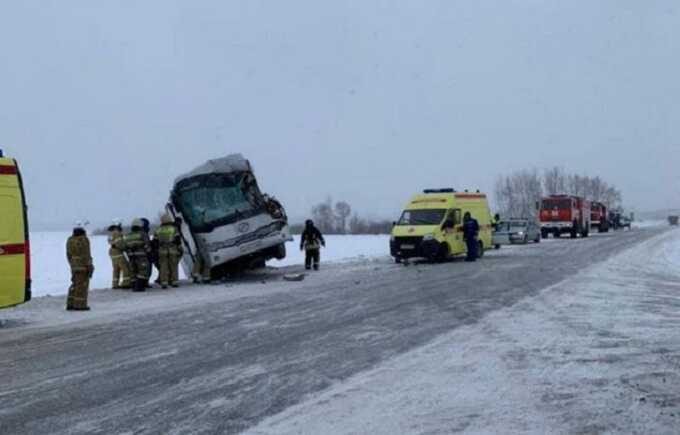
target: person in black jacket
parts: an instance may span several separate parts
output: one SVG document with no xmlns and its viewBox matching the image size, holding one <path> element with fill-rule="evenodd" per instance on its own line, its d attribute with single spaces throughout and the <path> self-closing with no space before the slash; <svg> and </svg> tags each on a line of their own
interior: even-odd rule
<svg viewBox="0 0 680 435">
<path fill-rule="evenodd" d="M 469 212 L 466 212 L 464 216 L 463 230 L 463 234 L 467 247 L 467 256 L 466 261 L 473 262 L 478 258 L 478 243 L 479 225 L 477 220 L 473 218 Z"/>
<path fill-rule="evenodd" d="M 300 248 L 301 250 L 305 250 L 306 254 L 305 263 L 305 269 L 310 270 L 314 266 L 314 270 L 319 270 L 320 254 L 320 248 L 325 246 L 325 241 L 320 231 L 315 226 L 312 220 L 307 220 L 306 222 L 305 229 L 301 235 Z"/>
</svg>

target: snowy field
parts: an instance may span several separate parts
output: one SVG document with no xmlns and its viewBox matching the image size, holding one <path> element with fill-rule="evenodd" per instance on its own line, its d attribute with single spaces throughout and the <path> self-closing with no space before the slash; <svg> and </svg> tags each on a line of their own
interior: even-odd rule
<svg viewBox="0 0 680 435">
<path fill-rule="evenodd" d="M 641 220 L 632 223 L 632 227 L 635 228 L 648 228 L 662 226 L 667 226 L 669 221 L 665 220 Z"/>
<path fill-rule="evenodd" d="M 70 233 L 64 232 L 36 232 L 31 234 L 32 258 L 33 292 L 34 297 L 67 294 L 70 283 L 70 273 L 65 254 L 65 245 Z M 381 235 L 379 236 L 326 236 L 327 247 L 322 250 L 322 261 L 334 262 L 377 257 L 389 255 L 389 236 Z M 90 288 L 97 289 L 111 288 L 112 265 L 108 255 L 108 242 L 105 236 L 90 236 L 92 253 L 96 270 Z M 304 263 L 304 253 L 299 250 L 299 238 L 297 235 L 294 242 L 287 244 L 288 257 L 281 261 L 270 261 L 269 265 L 275 267 L 282 267 Z"/>
</svg>

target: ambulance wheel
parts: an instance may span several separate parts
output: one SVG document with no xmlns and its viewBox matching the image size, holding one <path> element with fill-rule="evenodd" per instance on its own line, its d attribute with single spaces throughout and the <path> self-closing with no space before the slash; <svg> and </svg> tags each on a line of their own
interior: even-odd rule
<svg viewBox="0 0 680 435">
<path fill-rule="evenodd" d="M 397 264 L 401 264 L 402 262 L 402 258 L 400 257 L 394 257 L 395 263 Z"/>
<path fill-rule="evenodd" d="M 450 254 L 450 249 L 449 245 L 445 242 L 440 244 L 439 252 L 438 252 L 436 260 L 439 261 L 445 261 L 449 258 Z"/>
<path fill-rule="evenodd" d="M 482 241 L 479 241 L 478 252 L 478 258 L 483 258 L 484 254 L 484 245 Z"/>
<path fill-rule="evenodd" d="M 497 250 L 501 249 L 501 245 L 497 244 L 493 247 Z"/>
<path fill-rule="evenodd" d="M 541 241 L 541 236 L 537 236 L 535 240 L 533 241 L 536 243 L 540 243 Z"/>
</svg>

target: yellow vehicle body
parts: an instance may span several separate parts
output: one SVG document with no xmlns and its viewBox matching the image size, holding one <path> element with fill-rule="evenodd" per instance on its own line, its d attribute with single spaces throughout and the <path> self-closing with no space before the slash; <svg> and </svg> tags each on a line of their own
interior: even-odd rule
<svg viewBox="0 0 680 435">
<path fill-rule="evenodd" d="M 467 253 L 467 248 L 463 236 L 463 217 L 467 211 L 478 221 L 480 228 L 479 237 L 480 255 L 492 246 L 492 218 L 486 194 L 480 193 L 456 192 L 452 189 L 442 189 L 438 190 L 426 190 L 425 193 L 414 196 L 406 206 L 399 221 L 394 226 L 391 239 L 391 254 L 398 262 L 402 259 L 416 257 L 441 260 Z"/>
<path fill-rule="evenodd" d="M 31 297 L 30 262 L 30 248 L 28 232 L 27 211 L 22 181 L 17 162 L 13 159 L 3 157 L 0 150 L 0 308 L 14 306 L 28 301 Z"/>
</svg>

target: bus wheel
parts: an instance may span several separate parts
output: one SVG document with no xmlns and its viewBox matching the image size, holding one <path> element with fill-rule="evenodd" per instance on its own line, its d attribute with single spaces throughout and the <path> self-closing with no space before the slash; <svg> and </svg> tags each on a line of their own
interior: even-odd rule
<svg viewBox="0 0 680 435">
<path fill-rule="evenodd" d="M 285 244 L 279 244 L 276 249 L 276 253 L 275 258 L 279 260 L 285 259 L 287 254 Z"/>
</svg>

